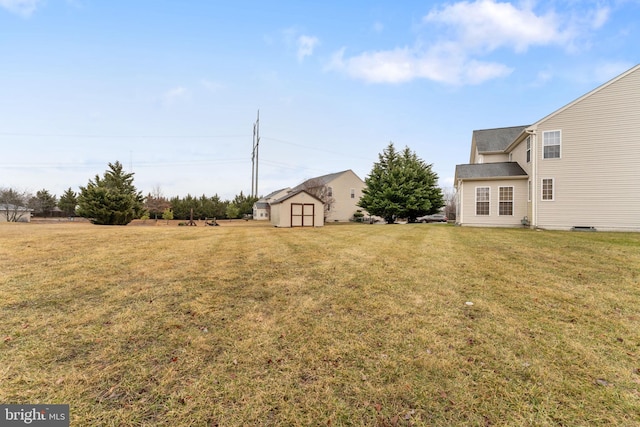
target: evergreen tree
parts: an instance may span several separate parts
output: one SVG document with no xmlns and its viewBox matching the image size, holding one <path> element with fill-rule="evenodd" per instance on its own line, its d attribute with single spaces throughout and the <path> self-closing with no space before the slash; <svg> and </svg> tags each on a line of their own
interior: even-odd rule
<svg viewBox="0 0 640 427">
<path fill-rule="evenodd" d="M 244 215 L 249 215 L 253 213 L 253 207 L 254 203 L 258 200 L 258 197 L 245 196 L 241 190 L 240 195 L 236 195 L 232 203 L 238 208 L 239 216 L 240 218 Z"/>
<path fill-rule="evenodd" d="M 124 172 L 122 164 L 117 161 L 113 164 L 109 163 L 110 170 L 105 171 L 103 179 L 96 175 L 94 181 L 90 180 L 86 187 L 80 187 L 80 194 L 78 200 L 78 215 L 88 218 L 95 224 L 106 225 L 126 225 L 134 219 L 140 217 L 144 213 L 143 196 L 138 192 L 133 184 L 133 173 Z"/>
<path fill-rule="evenodd" d="M 365 180 L 366 186 L 358 205 L 373 215 L 382 216 L 388 223 L 392 223 L 398 218 L 406 218 L 411 222 L 415 222 L 416 217 L 437 212 L 444 204 L 442 192 L 437 186 L 438 175 L 432 171 L 432 164 L 427 164 L 407 147 L 401 152 L 396 152 L 393 142 L 389 144 L 379 156 L 379 161 L 375 163 L 370 174 Z"/>
<path fill-rule="evenodd" d="M 78 202 L 77 195 L 71 188 L 68 188 L 58 200 L 58 206 L 65 214 L 72 217 L 75 213 Z"/>
<path fill-rule="evenodd" d="M 51 195 L 49 191 L 45 189 L 37 191 L 36 195 L 29 200 L 29 207 L 33 209 L 35 215 L 40 215 L 46 217 L 51 215 L 52 210 L 56 207 L 57 203 L 57 198 L 55 195 Z"/>
</svg>

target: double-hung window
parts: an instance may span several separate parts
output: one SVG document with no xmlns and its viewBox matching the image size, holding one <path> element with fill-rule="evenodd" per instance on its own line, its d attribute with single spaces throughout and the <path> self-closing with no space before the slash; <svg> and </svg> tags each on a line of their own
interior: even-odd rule
<svg viewBox="0 0 640 427">
<path fill-rule="evenodd" d="M 561 150 L 561 131 L 557 130 L 558 131 L 547 131 L 543 132 L 543 158 L 545 159 L 560 158 Z"/>
<path fill-rule="evenodd" d="M 513 193 L 514 187 L 499 187 L 499 215 L 509 216 L 513 216 Z"/>
<path fill-rule="evenodd" d="M 490 187 L 476 187 L 476 215 L 490 215 Z"/>
<path fill-rule="evenodd" d="M 529 163 L 531 162 L 531 137 L 527 137 L 526 142 L 526 162 Z"/>
</svg>

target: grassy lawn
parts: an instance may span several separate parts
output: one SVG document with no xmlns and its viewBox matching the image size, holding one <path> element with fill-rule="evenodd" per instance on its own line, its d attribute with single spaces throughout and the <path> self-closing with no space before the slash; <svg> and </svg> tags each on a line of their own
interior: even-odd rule
<svg viewBox="0 0 640 427">
<path fill-rule="evenodd" d="M 0 403 L 70 403 L 71 426 L 244 426 L 248 425 L 477 426 L 508 425 L 521 426 L 640 425 L 640 234 L 557 232 L 463 228 L 444 225 L 333 225 L 318 229 L 279 229 L 244 221 L 234 227 L 103 227 L 84 224 L 0 224 Z"/>
</svg>

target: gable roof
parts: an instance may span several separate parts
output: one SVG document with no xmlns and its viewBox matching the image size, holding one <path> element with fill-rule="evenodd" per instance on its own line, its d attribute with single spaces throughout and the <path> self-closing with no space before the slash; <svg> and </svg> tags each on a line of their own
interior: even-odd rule
<svg viewBox="0 0 640 427">
<path fill-rule="evenodd" d="M 278 204 L 283 202 L 290 198 L 291 198 L 301 193 L 304 193 L 317 200 L 324 205 L 322 201 L 312 194 L 303 189 L 298 189 L 300 190 L 293 191 L 280 198 L 276 200 L 271 202 L 272 206 L 274 204 Z"/>
<path fill-rule="evenodd" d="M 640 70 L 640 64 L 639 64 L 617 76 L 580 97 L 562 107 L 539 120 L 532 125 L 531 126 L 532 128 L 549 119 L 569 108 L 587 98 L 609 86 L 619 80 L 636 71 Z"/>
<path fill-rule="evenodd" d="M 512 141 L 506 149 L 507 151 L 513 148 L 521 142 L 527 134 L 526 130 L 533 131 L 542 123 L 552 118 L 566 110 L 572 107 L 576 104 L 606 88 L 614 83 L 631 74 L 640 70 L 640 64 L 639 64 L 617 76 L 594 89 L 569 103 L 547 115 L 526 128 L 515 138 Z"/>
<path fill-rule="evenodd" d="M 334 180 L 343 174 L 350 172 L 356 174 L 350 169 L 343 171 L 329 174 L 317 177 L 311 178 L 306 180 L 302 183 L 292 189 L 295 191 L 305 188 L 307 188 L 307 184 L 310 183 L 322 185 L 326 185 Z"/>
<path fill-rule="evenodd" d="M 456 181 L 460 179 L 465 180 L 496 179 L 503 178 L 525 178 L 529 176 L 527 174 L 517 162 L 498 162 L 496 163 L 468 164 L 456 165 L 455 180 Z"/>
<path fill-rule="evenodd" d="M 475 144 L 478 153 L 501 153 L 529 126 L 515 126 L 513 127 L 508 127 L 478 130 L 473 131 L 472 139 Z"/>
<path fill-rule="evenodd" d="M 263 201 L 268 200 L 272 198 L 279 193 L 288 189 L 290 188 L 288 187 L 286 187 L 272 192 L 261 198 L 260 199 L 259 201 Z"/>
</svg>

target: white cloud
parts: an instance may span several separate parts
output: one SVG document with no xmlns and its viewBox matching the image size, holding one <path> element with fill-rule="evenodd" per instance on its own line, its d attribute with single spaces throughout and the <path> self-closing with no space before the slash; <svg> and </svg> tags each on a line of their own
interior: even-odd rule
<svg viewBox="0 0 640 427">
<path fill-rule="evenodd" d="M 611 10 L 607 7 L 602 7 L 597 9 L 591 13 L 591 25 L 593 29 L 598 29 L 602 27 L 609 19 Z"/>
<path fill-rule="evenodd" d="M 185 99 L 188 95 L 188 90 L 181 86 L 179 86 L 168 90 L 161 95 L 160 100 L 162 106 L 166 108 L 170 107 L 180 100 Z"/>
<path fill-rule="evenodd" d="M 501 64 L 469 59 L 455 53 L 455 49 L 447 50 L 445 46 L 438 46 L 423 52 L 419 50 L 406 48 L 399 48 L 389 51 L 368 52 L 348 58 L 344 57 L 345 49 L 336 52 L 326 69 L 345 72 L 350 76 L 371 83 L 390 83 L 395 84 L 408 82 L 418 78 L 422 78 L 446 84 L 478 84 L 491 79 L 505 76 L 511 73 L 512 69 Z"/>
<path fill-rule="evenodd" d="M 575 50 L 576 42 L 590 32 L 603 26 L 609 18 L 610 10 L 605 7 L 595 7 L 586 10 L 557 12 L 551 9 L 543 13 L 536 13 L 533 8 L 535 1 L 525 1 L 515 4 L 493 0 L 458 1 L 435 9 L 423 17 L 423 30 L 434 39 L 429 43 L 424 43 L 424 35 L 416 42 L 414 47 L 399 47 L 388 50 L 362 52 L 350 57 L 345 56 L 345 48 L 335 52 L 326 70 L 337 70 L 370 83 L 402 83 L 422 78 L 448 84 L 476 84 L 509 75 L 513 70 L 509 66 L 483 58 L 500 49 L 511 50 L 516 53 L 522 53 L 535 46 L 558 46 L 569 51 Z"/>
<path fill-rule="evenodd" d="M 319 39 L 317 37 L 302 35 L 297 38 L 297 57 L 299 61 L 303 61 L 305 57 L 312 55 L 315 48 L 319 43 Z"/>
<path fill-rule="evenodd" d="M 13 13 L 26 17 L 30 16 L 38 7 L 42 2 L 42 0 L 0 0 L 0 7 L 4 8 Z"/>
<path fill-rule="evenodd" d="M 503 47 L 511 47 L 517 52 L 522 52 L 532 45 L 562 44 L 571 39 L 571 30 L 566 29 L 566 21 L 552 12 L 537 16 L 526 4 L 521 9 L 509 3 L 499 3 L 492 0 L 478 0 L 474 2 L 463 1 L 446 6 L 439 10 L 434 10 L 424 17 L 424 23 L 445 24 L 451 31 L 459 43 L 469 49 L 478 49 L 482 51 L 491 51 Z"/>
</svg>

